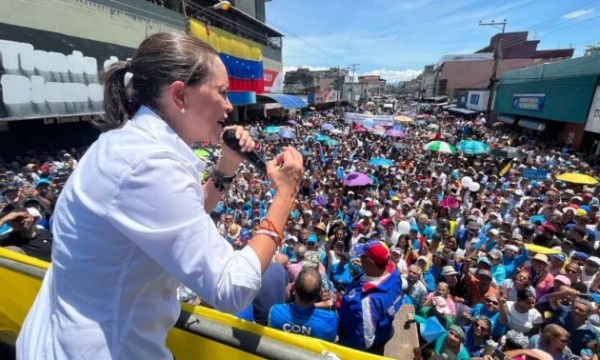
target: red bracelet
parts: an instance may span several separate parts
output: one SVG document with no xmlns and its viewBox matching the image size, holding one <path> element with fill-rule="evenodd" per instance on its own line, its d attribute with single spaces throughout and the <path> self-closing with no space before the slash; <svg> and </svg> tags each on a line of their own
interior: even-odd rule
<svg viewBox="0 0 600 360">
<path fill-rule="evenodd" d="M 271 220 L 265 217 L 263 220 L 270 226 L 272 231 L 274 231 L 278 235 L 280 239 L 283 239 L 283 237 L 282 235 L 277 229 Z"/>
<path fill-rule="evenodd" d="M 265 228 L 260 228 L 256 231 L 255 235 L 265 235 L 270 237 L 274 242 L 276 246 L 276 248 L 280 248 L 281 246 L 281 240 L 276 233 L 272 231 Z"/>
</svg>

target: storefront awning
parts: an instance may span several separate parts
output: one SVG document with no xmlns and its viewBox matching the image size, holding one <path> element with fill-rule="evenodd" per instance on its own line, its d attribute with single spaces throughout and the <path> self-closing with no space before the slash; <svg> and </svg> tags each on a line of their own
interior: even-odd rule
<svg viewBox="0 0 600 360">
<path fill-rule="evenodd" d="M 498 120 L 503 123 L 511 125 L 515 123 L 515 118 L 511 116 L 505 115 L 500 115 L 499 117 L 498 115 Z"/>
<path fill-rule="evenodd" d="M 258 94 L 259 100 L 264 100 L 261 102 L 270 102 L 274 101 L 280 104 L 285 109 L 292 109 L 303 108 L 308 106 L 308 104 L 298 96 L 281 94 Z"/>
<path fill-rule="evenodd" d="M 518 121 L 518 126 L 528 129 L 539 131 L 544 131 L 546 126 L 545 122 L 531 119 L 522 119 Z"/>
<path fill-rule="evenodd" d="M 447 109 L 448 111 L 462 114 L 467 115 L 472 115 L 477 113 L 477 111 L 475 111 L 467 109 L 455 107 L 452 107 Z"/>
</svg>

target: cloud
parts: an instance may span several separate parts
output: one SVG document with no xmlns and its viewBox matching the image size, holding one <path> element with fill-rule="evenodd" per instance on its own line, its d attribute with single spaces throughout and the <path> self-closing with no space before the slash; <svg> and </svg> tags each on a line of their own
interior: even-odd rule
<svg viewBox="0 0 600 360">
<path fill-rule="evenodd" d="M 389 83 L 396 83 L 400 81 L 408 81 L 413 79 L 420 75 L 422 71 L 413 69 L 399 70 L 394 70 L 388 69 L 382 68 L 384 69 L 379 69 L 368 72 L 360 75 L 379 75 Z"/>
<path fill-rule="evenodd" d="M 582 17 L 587 15 L 593 12 L 595 10 L 591 9 L 579 9 L 581 10 L 576 10 L 569 13 L 564 14 L 562 17 L 563 19 L 570 20 Z"/>
</svg>

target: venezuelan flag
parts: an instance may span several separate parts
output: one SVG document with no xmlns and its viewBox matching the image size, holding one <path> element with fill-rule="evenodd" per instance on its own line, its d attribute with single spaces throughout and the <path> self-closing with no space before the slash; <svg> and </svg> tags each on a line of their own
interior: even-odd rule
<svg viewBox="0 0 600 360">
<path fill-rule="evenodd" d="M 260 94 L 264 92 L 263 65 L 262 51 L 260 44 L 238 36 L 214 27 L 207 31 L 207 25 L 195 19 L 189 20 L 189 34 L 206 42 L 214 49 L 218 52 L 221 59 L 226 66 L 229 78 L 229 89 L 233 91 L 252 91 Z"/>
</svg>

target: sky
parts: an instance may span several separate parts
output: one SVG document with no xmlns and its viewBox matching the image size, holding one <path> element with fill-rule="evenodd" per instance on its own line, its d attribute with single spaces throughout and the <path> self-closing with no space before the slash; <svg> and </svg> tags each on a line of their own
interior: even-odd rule
<svg viewBox="0 0 600 360">
<path fill-rule="evenodd" d="M 399 0 L 271 0 L 266 3 L 267 24 L 283 33 L 283 58 L 284 72 L 301 67 L 323 69 L 334 67 L 346 68 L 352 64 L 360 64 L 355 69 L 356 75 L 379 75 L 390 82 L 409 80 L 417 76 L 426 64 L 436 63 L 445 55 L 473 53 L 489 44 L 490 37 L 502 30 L 491 26 L 479 26 L 479 22 L 488 23 L 493 20 L 497 23 L 507 19 L 506 32 L 519 31 L 529 31 L 529 40 L 541 40 L 538 49 L 575 48 L 575 56 L 582 56 L 587 45 L 600 43 L 600 0 L 594 0 Z"/>
</svg>

